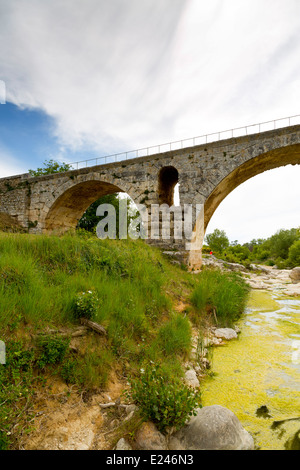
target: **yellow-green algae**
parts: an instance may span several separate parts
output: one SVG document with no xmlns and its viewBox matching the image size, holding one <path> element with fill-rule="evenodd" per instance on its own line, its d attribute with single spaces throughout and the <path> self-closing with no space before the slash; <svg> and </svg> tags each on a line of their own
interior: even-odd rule
<svg viewBox="0 0 300 470">
<path fill-rule="evenodd" d="M 203 406 L 218 404 L 226 407 L 235 413 L 246 430 L 253 436 L 256 448 L 263 450 L 283 450 L 288 439 L 300 429 L 300 419 L 296 420 L 290 418 L 300 418 L 300 299 L 292 299 L 276 296 L 266 291 L 252 291 L 248 305 L 247 313 L 240 323 L 241 334 L 237 340 L 233 340 L 224 345 L 214 349 L 212 367 L 214 375 L 205 380 L 202 387 L 202 400 Z M 258 417 L 255 411 L 262 406 L 266 406 L 270 417 Z M 283 420 L 290 420 L 275 427 L 271 430 L 272 423 Z"/>
</svg>

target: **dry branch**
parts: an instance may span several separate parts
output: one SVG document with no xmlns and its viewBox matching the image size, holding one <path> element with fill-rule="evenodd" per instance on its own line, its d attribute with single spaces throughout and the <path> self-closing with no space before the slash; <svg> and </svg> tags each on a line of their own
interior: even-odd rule
<svg viewBox="0 0 300 470">
<path fill-rule="evenodd" d="M 81 323 L 86 326 L 90 328 L 98 333 L 106 336 L 107 334 L 105 328 L 97 323 L 93 322 L 90 320 L 83 318 L 81 318 Z"/>
</svg>

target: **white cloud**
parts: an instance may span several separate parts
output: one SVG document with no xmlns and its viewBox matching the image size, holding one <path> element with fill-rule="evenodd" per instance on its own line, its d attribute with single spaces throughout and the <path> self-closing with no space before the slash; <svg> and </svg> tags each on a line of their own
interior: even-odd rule
<svg viewBox="0 0 300 470">
<path fill-rule="evenodd" d="M 195 0 L 165 0 L 161 2 L 130 0 L 114 0 L 110 2 L 103 0 L 53 0 L 47 3 L 36 0 L 12 0 L 8 3 L 2 0 L 3 11 L 0 34 L 2 74 L 7 86 L 7 98 L 20 106 L 39 107 L 55 118 L 57 134 L 64 145 L 77 147 L 87 143 L 108 151 L 123 150 L 179 139 L 221 129 L 298 113 L 297 107 L 299 102 L 300 4 L 298 0 L 245 0 L 238 2 L 231 0 L 213 0 L 206 2 Z"/>
<path fill-rule="evenodd" d="M 113 147 L 123 142 L 132 144 L 135 136 L 146 139 L 154 131 L 153 122 L 162 123 L 161 103 L 168 84 L 168 53 L 184 3 L 180 0 L 165 0 L 163 4 L 149 0 L 125 2 L 118 0 L 112 2 L 91 0 L 83 2 L 79 0 L 42 2 L 35 0 L 29 0 L 24 2 L 12 1 L 2 31 L 1 61 L 4 65 L 4 78 L 7 84 L 7 99 L 23 106 L 40 107 L 56 119 L 58 136 L 64 144 L 77 146 L 84 142 L 94 144 L 97 148 Z M 154 120 L 151 114 L 159 111 Z M 22 47 L 18 46 L 22 37 Z"/>
</svg>

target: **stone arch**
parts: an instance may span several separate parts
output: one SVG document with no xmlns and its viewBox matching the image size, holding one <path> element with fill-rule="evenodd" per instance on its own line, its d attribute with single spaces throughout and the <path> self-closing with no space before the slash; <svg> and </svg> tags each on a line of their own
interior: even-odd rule
<svg viewBox="0 0 300 470">
<path fill-rule="evenodd" d="M 275 149 L 250 159 L 239 166 L 223 178 L 221 182 L 217 185 L 205 201 L 204 212 L 204 232 L 212 216 L 219 205 L 234 189 L 249 179 L 265 171 L 277 168 L 282 166 L 300 164 L 300 144 L 297 144 Z"/>
<path fill-rule="evenodd" d="M 165 166 L 159 171 L 158 182 L 158 188 L 159 204 L 167 204 L 171 207 L 174 202 L 174 189 L 179 179 L 179 174 L 177 169 L 173 166 Z"/>
<path fill-rule="evenodd" d="M 79 220 L 90 205 L 99 198 L 106 195 L 125 191 L 112 183 L 96 180 L 89 180 L 84 182 L 78 183 L 65 190 L 55 201 L 50 208 L 45 219 L 45 231 L 58 231 L 63 232 L 71 229 L 75 229 Z"/>
<path fill-rule="evenodd" d="M 200 269 L 202 262 L 201 249 L 205 234 L 206 229 L 215 211 L 221 202 L 235 189 L 240 185 L 249 179 L 257 175 L 269 170 L 292 164 L 293 165 L 300 164 L 300 144 L 296 144 L 272 150 L 249 159 L 227 174 L 215 187 L 204 202 L 203 220 L 195 221 L 193 232 L 193 237 L 196 249 L 190 251 L 188 258 L 188 265 L 190 269 Z M 199 200 L 198 203 L 203 202 Z"/>
</svg>

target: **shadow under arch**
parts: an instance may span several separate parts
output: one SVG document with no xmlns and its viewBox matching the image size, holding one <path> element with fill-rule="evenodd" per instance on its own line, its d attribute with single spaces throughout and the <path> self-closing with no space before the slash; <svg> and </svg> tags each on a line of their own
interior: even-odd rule
<svg viewBox="0 0 300 470">
<path fill-rule="evenodd" d="M 101 197 L 110 194 L 126 192 L 119 187 L 110 183 L 94 180 L 90 180 L 88 181 L 76 184 L 59 196 L 50 208 L 45 220 L 45 232 L 55 231 L 64 232 L 76 228 L 78 222 L 84 213 L 92 203 Z"/>
<path fill-rule="evenodd" d="M 286 147 L 273 150 L 253 158 L 238 167 L 226 176 L 215 188 L 206 200 L 204 208 L 204 233 L 215 211 L 222 201 L 235 189 L 240 185 L 249 179 L 257 175 L 269 170 L 292 164 L 293 165 L 300 164 L 300 143 Z"/>
<path fill-rule="evenodd" d="M 174 189 L 177 184 L 179 179 L 179 175 L 178 171 L 175 167 L 171 166 L 165 166 L 160 169 L 158 177 L 158 188 L 159 204 L 167 204 L 171 207 L 174 202 Z"/>
</svg>

